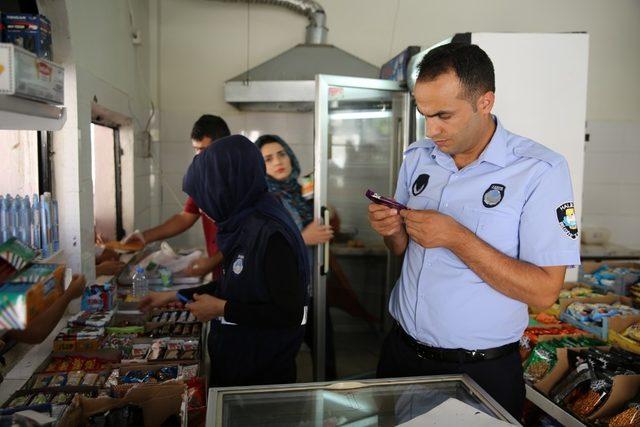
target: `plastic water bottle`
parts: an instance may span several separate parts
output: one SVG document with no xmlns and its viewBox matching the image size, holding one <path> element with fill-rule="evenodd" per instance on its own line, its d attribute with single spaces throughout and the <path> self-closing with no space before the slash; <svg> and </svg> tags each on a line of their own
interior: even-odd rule
<svg viewBox="0 0 640 427">
<path fill-rule="evenodd" d="M 31 210 L 29 197 L 25 195 L 21 200 L 20 206 L 18 207 L 19 211 L 19 239 L 28 245 L 32 245 L 31 238 Z"/>
<path fill-rule="evenodd" d="M 19 195 L 15 199 L 8 195 L 9 211 L 9 237 L 18 237 L 18 215 Z"/>
<path fill-rule="evenodd" d="M 58 204 L 56 200 L 52 198 L 52 229 L 53 251 L 59 251 L 59 225 L 58 208 Z"/>
<path fill-rule="evenodd" d="M 8 240 L 9 235 L 8 214 L 7 201 L 4 197 L 0 195 L 0 244 Z"/>
<path fill-rule="evenodd" d="M 52 243 L 51 220 L 51 195 L 49 192 L 45 192 L 40 196 L 41 232 L 42 230 L 41 237 L 42 257 L 46 258 L 52 255 L 52 251 L 53 247 Z"/>
<path fill-rule="evenodd" d="M 145 274 L 144 270 L 141 266 L 137 266 L 133 279 L 132 293 L 134 298 L 138 300 L 144 298 L 148 293 L 148 280 Z"/>
<path fill-rule="evenodd" d="M 42 248 L 41 241 L 41 235 L 42 231 L 41 226 L 41 217 L 39 200 L 39 196 L 36 194 L 33 195 L 32 214 L 32 222 L 33 226 L 32 231 L 32 243 L 35 248 L 40 249 Z"/>
</svg>

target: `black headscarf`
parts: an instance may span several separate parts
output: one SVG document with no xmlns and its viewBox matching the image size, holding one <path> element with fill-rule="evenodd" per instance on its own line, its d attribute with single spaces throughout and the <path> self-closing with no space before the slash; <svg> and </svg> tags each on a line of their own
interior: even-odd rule
<svg viewBox="0 0 640 427">
<path fill-rule="evenodd" d="M 313 221 L 313 210 L 311 204 L 302 197 L 302 191 L 298 179 L 300 172 L 299 162 L 295 154 L 288 144 L 280 137 L 276 135 L 263 135 L 255 141 L 256 146 L 260 149 L 265 145 L 269 143 L 277 143 L 281 145 L 290 159 L 292 170 L 291 174 L 285 180 L 281 181 L 275 179 L 267 175 L 267 183 L 269 190 L 274 193 L 280 198 L 287 208 L 295 211 L 294 218 L 299 217 L 300 221 L 299 228 L 303 228 Z"/>
<path fill-rule="evenodd" d="M 183 180 L 183 191 L 189 195 L 203 212 L 217 223 L 217 243 L 222 253 L 226 255 L 243 231 L 242 226 L 246 218 L 253 213 L 260 212 L 283 226 L 284 236 L 297 255 L 299 272 L 306 288 L 310 279 L 310 271 L 307 251 L 301 235 L 286 209 L 274 195 L 268 192 L 266 181 L 266 169 L 261 151 L 249 140 L 242 135 L 234 135 L 217 140 L 194 158 Z"/>
</svg>

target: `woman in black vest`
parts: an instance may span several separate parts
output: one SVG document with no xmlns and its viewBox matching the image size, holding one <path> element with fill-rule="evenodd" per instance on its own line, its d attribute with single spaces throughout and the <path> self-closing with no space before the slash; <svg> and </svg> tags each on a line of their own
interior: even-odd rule
<svg viewBox="0 0 640 427">
<path fill-rule="evenodd" d="M 184 178 L 183 189 L 218 226 L 217 243 L 224 256 L 223 275 L 220 280 L 194 289 L 178 291 L 181 295 L 193 301 L 185 305 L 200 321 L 212 321 L 208 348 L 211 359 L 211 384 L 217 386 L 255 385 L 296 382 L 295 358 L 304 337 L 304 321 L 310 272 L 307 252 L 299 231 L 284 207 L 267 189 L 265 166 L 261 153 L 250 140 L 235 134 L 217 141 L 195 157 Z M 160 306 L 176 300 L 178 296 L 176 292 L 160 292 L 151 294 L 140 303 L 142 308 Z"/>
</svg>

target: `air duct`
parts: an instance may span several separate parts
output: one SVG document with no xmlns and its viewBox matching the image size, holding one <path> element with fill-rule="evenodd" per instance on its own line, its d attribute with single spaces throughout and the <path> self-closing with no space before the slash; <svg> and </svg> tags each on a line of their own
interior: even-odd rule
<svg viewBox="0 0 640 427">
<path fill-rule="evenodd" d="M 316 1 L 308 0 L 218 0 L 224 2 L 265 4 L 284 7 L 307 17 L 309 21 L 306 31 L 305 43 L 296 46 L 265 62 L 225 82 L 225 100 L 241 110 L 262 111 L 312 111 L 315 94 L 315 74 L 329 74 L 356 77 L 377 78 L 379 72 L 379 68 L 327 43 L 326 15 L 323 9 Z"/>
</svg>

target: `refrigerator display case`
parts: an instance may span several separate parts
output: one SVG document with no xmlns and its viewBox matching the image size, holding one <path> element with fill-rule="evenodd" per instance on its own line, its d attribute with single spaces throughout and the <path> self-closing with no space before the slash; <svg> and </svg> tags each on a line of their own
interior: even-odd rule
<svg viewBox="0 0 640 427">
<path fill-rule="evenodd" d="M 435 418 L 445 416 L 450 425 L 463 425 L 469 422 L 468 416 L 475 417 L 486 425 L 520 425 L 513 417 L 466 375 L 438 376 L 367 380 L 355 382 L 316 383 L 262 386 L 215 388 L 210 389 L 208 401 L 206 427 L 273 426 L 394 426 L 409 422 L 421 416 Z"/>
</svg>

